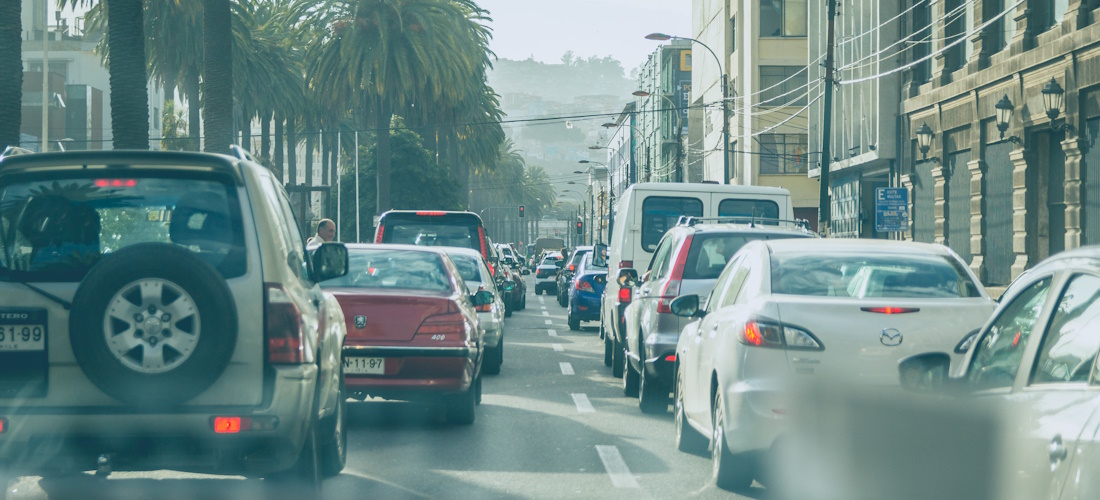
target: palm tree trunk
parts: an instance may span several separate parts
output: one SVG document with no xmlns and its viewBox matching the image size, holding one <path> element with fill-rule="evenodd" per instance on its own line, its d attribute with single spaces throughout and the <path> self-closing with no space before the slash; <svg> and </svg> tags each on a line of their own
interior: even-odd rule
<svg viewBox="0 0 1100 500">
<path fill-rule="evenodd" d="M 298 185 L 296 147 L 297 142 L 295 116 L 288 116 L 286 126 L 287 146 L 288 179 L 287 184 L 292 185 Z"/>
<path fill-rule="evenodd" d="M 470 173 L 460 159 L 459 148 L 459 140 L 455 131 L 447 131 L 446 149 L 447 159 L 453 179 L 459 184 L 459 191 L 467 200 L 467 204 L 472 200 L 469 200 Z"/>
<path fill-rule="evenodd" d="M 106 0 L 108 41 L 111 48 L 111 63 L 109 67 L 113 145 L 115 149 L 149 149 L 149 115 L 143 15 L 144 0 Z"/>
<path fill-rule="evenodd" d="M 309 186 L 313 186 L 313 155 L 316 144 L 316 137 L 312 131 L 312 127 L 307 126 L 307 130 L 305 130 L 306 138 L 305 171 L 305 185 Z M 310 124 L 310 121 L 306 121 L 307 125 Z"/>
<path fill-rule="evenodd" d="M 0 122 L 0 148 L 19 145 L 21 119 L 23 72 L 21 54 L 21 0 L 0 0 L 0 116 L 5 117 Z"/>
<path fill-rule="evenodd" d="M 329 137 L 330 133 L 325 133 L 320 136 L 319 144 L 322 178 L 321 185 L 329 185 L 330 182 L 329 157 L 328 153 L 331 148 L 331 138 Z"/>
<path fill-rule="evenodd" d="M 271 144 L 270 131 L 271 123 L 271 112 L 266 110 L 260 113 L 260 126 L 261 140 L 259 157 L 264 160 L 270 160 Z"/>
<path fill-rule="evenodd" d="M 205 151 L 210 152 L 227 153 L 233 138 L 232 51 L 232 34 L 230 0 L 204 0 L 203 5 L 203 81 L 204 89 L 203 114 L 206 131 Z"/>
<path fill-rule="evenodd" d="M 198 72 L 190 70 L 184 78 L 184 91 L 188 106 L 188 129 L 189 140 L 187 149 L 191 151 L 201 151 L 201 111 L 202 111 L 200 99 L 200 80 Z"/>
<path fill-rule="evenodd" d="M 274 131 L 275 147 L 273 159 L 273 170 L 277 175 L 277 177 L 281 183 L 285 182 L 283 174 L 284 164 L 284 118 L 282 112 L 276 111 L 274 114 Z"/>
<path fill-rule="evenodd" d="M 392 116 L 391 106 L 384 102 L 377 107 L 376 124 L 377 141 L 376 145 L 377 177 L 377 202 L 376 211 L 380 215 L 392 208 L 390 195 L 391 187 L 391 168 L 390 127 Z"/>
</svg>

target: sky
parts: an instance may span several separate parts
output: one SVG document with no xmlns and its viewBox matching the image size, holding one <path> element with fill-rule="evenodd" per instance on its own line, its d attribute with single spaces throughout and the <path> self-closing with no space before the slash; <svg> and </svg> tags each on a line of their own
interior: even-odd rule
<svg viewBox="0 0 1100 500">
<path fill-rule="evenodd" d="M 477 0 L 479 5 L 490 11 L 494 36 L 491 47 L 499 58 L 526 59 L 531 56 L 542 62 L 560 62 L 562 54 L 571 50 L 579 57 L 600 56 L 611 56 L 621 61 L 627 71 L 642 65 L 659 43 L 643 39 L 645 35 L 654 32 L 691 36 L 691 0 Z"/>
</svg>

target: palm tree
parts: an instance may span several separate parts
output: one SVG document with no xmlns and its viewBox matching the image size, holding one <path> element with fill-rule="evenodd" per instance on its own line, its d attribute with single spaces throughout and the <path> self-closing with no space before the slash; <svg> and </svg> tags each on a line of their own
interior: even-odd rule
<svg viewBox="0 0 1100 500">
<path fill-rule="evenodd" d="M 472 2 L 465 0 L 348 0 L 332 2 L 331 33 L 320 38 L 313 52 L 320 54 L 313 61 L 309 72 L 319 85 L 330 90 L 334 99 L 340 94 L 358 98 L 358 108 L 366 119 L 373 122 L 376 133 L 377 167 L 377 211 L 381 213 L 391 208 L 390 197 L 391 160 L 389 131 L 393 115 L 415 104 L 428 106 L 438 103 L 458 100 L 466 90 L 461 86 L 477 74 L 487 60 L 487 51 L 471 33 L 489 31 L 471 16 Z"/>
<path fill-rule="evenodd" d="M 205 128 L 205 139 L 204 150 L 210 152 L 227 152 L 232 141 L 233 127 L 233 40 L 230 0 L 205 0 L 203 14 L 203 116 Z"/>
<path fill-rule="evenodd" d="M 21 54 L 22 35 L 21 30 L 21 0 L 0 0 L 0 116 L 4 117 L 0 122 L 0 148 L 19 145 L 21 119 L 23 72 Z"/>
<path fill-rule="evenodd" d="M 108 62 L 113 142 L 114 149 L 149 149 L 149 116 L 144 25 L 144 0 L 104 0 L 106 7 L 107 43 L 111 48 L 111 56 Z M 70 0 L 71 4 L 91 3 L 91 0 Z"/>
</svg>

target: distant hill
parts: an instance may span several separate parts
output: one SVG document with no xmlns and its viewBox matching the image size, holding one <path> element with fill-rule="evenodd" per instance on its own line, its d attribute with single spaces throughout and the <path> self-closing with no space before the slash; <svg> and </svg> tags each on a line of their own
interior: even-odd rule
<svg viewBox="0 0 1100 500">
<path fill-rule="evenodd" d="M 608 57 L 575 58 L 571 51 L 562 56 L 562 62 L 550 64 L 537 61 L 533 59 L 521 60 L 500 59 L 494 63 L 494 67 L 489 76 L 489 83 L 500 95 L 513 94 L 530 94 L 539 96 L 544 100 L 570 104 L 576 96 L 595 95 L 607 95 L 622 96 L 624 102 L 636 87 L 618 60 Z"/>
</svg>

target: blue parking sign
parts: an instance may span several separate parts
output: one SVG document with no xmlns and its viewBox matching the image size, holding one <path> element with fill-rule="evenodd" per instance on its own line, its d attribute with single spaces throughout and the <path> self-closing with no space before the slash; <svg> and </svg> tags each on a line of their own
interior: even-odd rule
<svg viewBox="0 0 1100 500">
<path fill-rule="evenodd" d="M 898 187 L 891 187 L 889 188 L 877 188 L 875 195 L 875 228 L 877 232 L 903 232 L 907 230 L 909 218 L 908 205 L 908 189 Z"/>
</svg>

